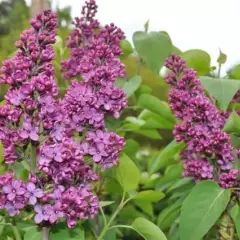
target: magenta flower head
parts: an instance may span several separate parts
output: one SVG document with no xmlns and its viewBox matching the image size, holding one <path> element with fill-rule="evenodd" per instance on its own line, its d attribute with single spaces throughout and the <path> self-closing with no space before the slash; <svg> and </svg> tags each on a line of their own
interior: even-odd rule
<svg viewBox="0 0 240 240">
<path fill-rule="evenodd" d="M 28 181 L 22 181 L 11 171 L 0 177 L 0 208 L 6 210 L 11 217 L 20 214 L 21 210 L 33 211 L 34 215 L 33 219 L 35 223 L 44 226 L 50 226 L 64 220 L 70 228 L 74 228 L 79 220 L 86 220 L 97 216 L 99 205 L 98 197 L 94 193 L 94 183 L 100 178 L 95 171 L 98 167 L 103 170 L 118 165 L 119 153 L 123 150 L 124 139 L 116 134 L 108 131 L 105 126 L 105 116 L 111 116 L 118 118 L 122 109 L 127 106 L 126 96 L 122 90 L 115 86 L 116 79 L 124 76 L 124 67 L 118 58 L 121 54 L 119 43 L 124 37 L 123 32 L 112 24 L 102 27 L 94 18 L 97 11 L 97 6 L 94 0 L 89 0 L 82 9 L 82 17 L 75 20 L 75 28 L 70 35 L 67 46 L 72 50 L 69 59 L 62 63 L 62 70 L 66 78 L 79 77 L 82 81 L 73 80 L 62 99 L 58 98 L 58 88 L 55 81 L 55 72 L 52 63 L 54 52 L 52 45 L 55 41 L 57 25 L 57 16 L 51 10 L 46 10 L 31 21 L 31 28 L 23 32 L 20 36 L 20 40 L 16 42 L 16 46 L 19 50 L 14 57 L 4 61 L 1 71 L 0 83 L 11 85 L 5 97 L 5 105 L 0 107 L 0 140 L 3 146 L 4 154 L 4 164 L 13 165 L 17 162 L 22 162 L 29 171 Z"/>
<path fill-rule="evenodd" d="M 173 55 L 167 59 L 165 65 L 171 72 L 165 77 L 166 81 L 171 87 L 169 94 L 169 101 L 170 107 L 179 121 L 175 126 L 173 133 L 177 142 L 186 142 L 186 149 L 182 152 L 182 156 L 184 171 L 183 176 L 193 177 L 194 179 L 198 181 L 206 179 L 212 179 L 218 182 L 221 187 L 228 188 L 239 185 L 237 182 L 238 170 L 232 169 L 233 165 L 234 157 L 232 152 L 233 148 L 230 141 L 230 136 L 222 130 L 226 120 L 226 114 L 220 112 L 205 94 L 195 71 L 191 69 L 186 69 L 186 63 L 178 56 Z"/>
</svg>

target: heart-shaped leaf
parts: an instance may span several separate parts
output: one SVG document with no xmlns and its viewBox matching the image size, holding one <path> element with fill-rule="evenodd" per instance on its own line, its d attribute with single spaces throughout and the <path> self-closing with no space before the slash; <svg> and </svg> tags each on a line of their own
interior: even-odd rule
<svg viewBox="0 0 240 240">
<path fill-rule="evenodd" d="M 149 68 L 155 73 L 158 75 L 160 70 L 164 63 L 166 57 L 171 53 L 172 49 L 172 45 L 171 41 L 168 37 L 163 34 L 159 32 L 152 32 L 148 33 L 139 31 L 140 32 L 135 32 L 133 36 L 133 42 L 137 52 L 142 58 L 146 63 Z"/>
</svg>

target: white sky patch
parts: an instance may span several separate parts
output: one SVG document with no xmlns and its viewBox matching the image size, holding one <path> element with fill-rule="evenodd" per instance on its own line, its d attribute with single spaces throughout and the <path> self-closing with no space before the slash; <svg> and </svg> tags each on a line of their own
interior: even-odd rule
<svg viewBox="0 0 240 240">
<path fill-rule="evenodd" d="M 127 39 L 131 41 L 134 31 L 143 30 L 144 23 L 149 19 L 150 23 L 150 31 L 168 31 L 174 44 L 183 51 L 195 48 L 205 50 L 211 55 L 212 61 L 212 65 L 216 64 L 216 60 L 219 53 L 219 47 L 229 57 L 225 65 L 225 69 L 240 61 L 240 32 L 239 30 L 240 16 L 239 12 L 240 8 L 240 0 L 96 0 L 99 6 L 98 19 L 103 24 L 114 22 L 118 26 L 122 28 L 126 34 Z M 54 7 L 58 3 L 61 8 L 70 5 L 72 8 L 72 13 L 73 17 L 78 16 L 81 10 L 81 6 L 84 4 L 85 0 L 52 0 Z M 27 0 L 28 5 L 32 0 Z"/>
</svg>

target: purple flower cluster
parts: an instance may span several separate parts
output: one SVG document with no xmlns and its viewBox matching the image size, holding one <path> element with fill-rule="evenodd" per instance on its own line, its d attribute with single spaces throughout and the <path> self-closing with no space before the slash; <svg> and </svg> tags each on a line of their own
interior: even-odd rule
<svg viewBox="0 0 240 240">
<path fill-rule="evenodd" d="M 192 177 L 198 181 L 204 179 L 214 179 L 223 187 L 229 187 L 232 183 L 233 179 L 238 175 L 238 171 L 232 170 L 234 158 L 232 151 L 233 149 L 230 142 L 230 136 L 224 132 L 222 129 L 226 120 L 226 114 L 220 112 L 205 95 L 195 71 L 191 69 L 186 69 L 186 64 L 180 57 L 173 55 L 167 59 L 165 65 L 171 71 L 166 77 L 166 81 L 172 87 L 169 93 L 169 101 L 170 107 L 179 121 L 175 126 L 173 133 L 177 142 L 184 141 L 187 145 L 181 156 L 184 162 L 184 171 L 183 176 L 188 176 Z"/>
<path fill-rule="evenodd" d="M 98 22 L 93 19 L 97 10 L 96 2 L 91 0 L 84 5 L 82 12 L 83 17 L 76 20 L 75 24 L 77 28 L 72 31 L 68 45 L 71 49 L 71 57 L 63 63 L 63 70 L 66 77 L 80 77 L 81 81 L 73 80 L 63 99 L 58 99 L 58 88 L 55 82 L 55 72 L 51 62 L 54 58 L 54 51 L 51 45 L 55 42 L 57 23 L 57 16 L 48 9 L 31 21 L 32 28 L 21 33 L 20 40 L 16 42 L 16 46 L 19 50 L 15 57 L 5 61 L 1 70 L 0 83 L 11 85 L 5 97 L 5 104 L 0 107 L 0 138 L 4 151 L 4 164 L 11 165 L 22 161 L 30 168 L 28 181 L 18 180 L 9 166 L 10 171 L 0 178 L 0 208 L 8 211 L 10 216 L 15 216 L 27 207 L 35 212 L 34 220 L 36 224 L 49 225 L 57 223 L 61 219 L 66 219 L 69 228 L 75 227 L 78 220 L 84 220 L 97 215 L 99 203 L 98 198 L 92 193 L 93 183 L 99 179 L 97 171 L 117 165 L 118 157 L 124 146 L 124 139 L 106 129 L 104 122 L 105 116 L 109 114 L 117 118 L 122 110 L 127 104 L 124 92 L 113 84 L 118 77 L 124 76 L 124 67 L 117 58 L 122 54 L 119 44 L 123 36 L 122 31 L 113 25 L 102 28 Z"/>
<path fill-rule="evenodd" d="M 1 209 L 5 209 L 7 210 L 9 215 L 12 216 L 19 214 L 20 210 L 24 208 L 28 204 L 33 206 L 37 203 L 37 199 L 41 199 L 44 195 L 43 190 L 39 188 L 37 188 L 35 184 L 31 182 L 25 183 L 20 180 L 14 179 L 12 174 L 8 173 L 4 176 L 0 176 L 0 185 L 1 189 L 0 194 L 0 207 Z"/>
<path fill-rule="evenodd" d="M 98 21 L 94 19 L 97 7 L 95 1 L 91 0 L 86 5 L 82 12 L 83 16 L 80 18 L 76 18 L 74 23 L 76 27 L 71 34 L 67 44 L 71 51 L 70 58 L 62 63 L 65 78 L 67 79 L 81 75 L 82 81 L 79 83 L 73 81 L 72 85 L 63 101 L 63 103 L 66 109 L 71 108 L 69 112 L 66 114 L 70 123 L 81 131 L 76 125 L 83 122 L 95 127 L 103 127 L 104 123 L 103 118 L 105 114 L 109 114 L 117 118 L 119 117 L 119 113 L 127 104 L 126 97 L 122 89 L 116 87 L 114 84 L 117 78 L 125 76 L 124 67 L 118 58 L 122 53 L 120 46 L 119 47 L 120 40 L 124 39 L 124 35 L 121 30 L 112 24 L 101 27 Z M 77 101 L 79 102 L 74 107 L 73 103 Z M 81 108 L 81 112 L 77 109 Z"/>
</svg>

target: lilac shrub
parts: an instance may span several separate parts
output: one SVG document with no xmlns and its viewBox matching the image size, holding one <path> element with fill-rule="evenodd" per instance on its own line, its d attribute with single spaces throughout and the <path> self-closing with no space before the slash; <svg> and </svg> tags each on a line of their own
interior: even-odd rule
<svg viewBox="0 0 240 240">
<path fill-rule="evenodd" d="M 15 56 L 3 62 L 1 73 L 0 83 L 11 85 L 5 97 L 5 104 L 0 106 L 0 138 L 4 153 L 4 163 L 6 167 L 6 174 L 0 177 L 0 208 L 6 210 L 10 216 L 16 216 L 22 211 L 31 209 L 34 213 L 34 222 L 44 227 L 49 227 L 61 220 L 65 220 L 69 228 L 74 228 L 79 220 L 84 220 L 95 217 L 98 212 L 99 203 L 98 198 L 94 193 L 94 182 L 99 181 L 98 169 L 112 168 L 118 164 L 118 156 L 124 145 L 124 138 L 106 130 L 104 119 L 107 115 L 118 118 L 122 109 L 127 106 L 126 96 L 123 91 L 114 85 L 117 78 L 124 76 L 124 68 L 118 57 L 122 54 L 119 46 L 120 40 L 124 38 L 123 32 L 112 24 L 101 28 L 98 21 L 94 19 L 97 9 L 95 1 L 89 0 L 83 8 L 81 18 L 76 18 L 75 23 L 76 28 L 71 33 L 67 44 L 71 51 L 70 58 L 62 63 L 62 67 L 65 78 L 73 78 L 78 77 L 79 81 L 74 78 L 63 99 L 58 99 L 58 88 L 55 82 L 55 74 L 52 62 L 54 58 L 54 50 L 51 45 L 55 43 L 57 24 L 57 16 L 48 9 L 31 21 L 31 28 L 23 32 L 16 44 L 18 51 Z M 18 179 L 11 167 L 17 162 L 22 162 L 29 171 L 27 180 Z"/>
<path fill-rule="evenodd" d="M 173 133 L 177 142 L 186 142 L 186 149 L 182 152 L 182 156 L 184 169 L 183 176 L 186 177 L 192 177 L 197 181 L 211 179 L 219 183 L 222 188 L 230 188 L 240 186 L 237 182 L 238 170 L 232 169 L 234 160 L 233 151 L 233 147 L 230 142 L 230 136 L 222 130 L 228 115 L 228 114 L 220 112 L 205 94 L 195 71 L 191 69 L 186 69 L 186 62 L 177 56 L 173 55 L 167 59 L 165 65 L 170 71 L 170 73 L 166 75 L 166 81 L 171 87 L 169 94 L 169 101 L 170 107 L 179 121 L 175 126 Z"/>
</svg>

